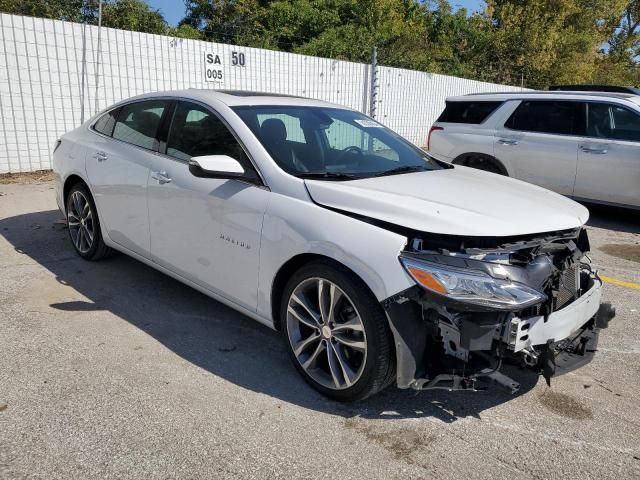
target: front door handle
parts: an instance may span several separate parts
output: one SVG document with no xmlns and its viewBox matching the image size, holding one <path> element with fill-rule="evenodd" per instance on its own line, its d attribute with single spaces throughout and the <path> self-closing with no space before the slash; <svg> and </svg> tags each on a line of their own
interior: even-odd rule
<svg viewBox="0 0 640 480">
<path fill-rule="evenodd" d="M 510 139 L 506 139 L 500 138 L 502 139 L 498 139 L 498 143 L 500 143 L 501 145 L 510 146 L 514 146 L 519 144 L 518 140 Z"/>
<path fill-rule="evenodd" d="M 584 145 L 580 147 L 582 151 L 586 153 L 597 154 L 606 154 L 608 150 L 606 147 L 592 147 Z"/>
<path fill-rule="evenodd" d="M 162 184 L 171 183 L 172 179 L 169 177 L 167 172 L 165 171 L 160 171 L 158 172 L 152 172 L 151 175 L 152 178 L 158 181 L 158 183 L 162 185 Z"/>
</svg>

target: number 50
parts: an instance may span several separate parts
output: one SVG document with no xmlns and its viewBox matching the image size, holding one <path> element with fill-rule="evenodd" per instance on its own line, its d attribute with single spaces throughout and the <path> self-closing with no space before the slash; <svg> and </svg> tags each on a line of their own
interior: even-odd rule
<svg viewBox="0 0 640 480">
<path fill-rule="evenodd" d="M 235 66 L 245 66 L 245 54 L 241 52 L 239 52 L 233 51 L 231 56 L 232 58 L 232 65 Z"/>
</svg>

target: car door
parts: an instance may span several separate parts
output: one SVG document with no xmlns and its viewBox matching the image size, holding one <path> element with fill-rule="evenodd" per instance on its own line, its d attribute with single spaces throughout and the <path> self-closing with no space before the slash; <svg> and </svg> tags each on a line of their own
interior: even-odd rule
<svg viewBox="0 0 640 480">
<path fill-rule="evenodd" d="M 98 119 L 89 141 L 86 163 L 87 173 L 104 228 L 112 241 L 129 250 L 149 258 L 149 232 L 146 189 L 151 163 L 158 148 L 157 133 L 168 103 L 164 100 L 145 100 L 124 105 L 107 114 L 114 120 L 112 126 L 108 117 Z"/>
<path fill-rule="evenodd" d="M 587 137 L 580 145 L 575 190 L 574 195 L 579 198 L 595 200 L 602 202 L 640 207 L 640 115 L 625 106 L 602 102 L 589 102 L 587 106 Z"/>
<path fill-rule="evenodd" d="M 521 180 L 541 186 L 565 195 L 572 195 L 574 187 L 577 166 L 578 148 L 584 132 L 584 104 L 580 102 L 548 100 L 523 100 L 504 124 L 496 129 L 495 156 L 509 166 L 512 175 Z"/>
<path fill-rule="evenodd" d="M 209 108 L 196 103 L 177 101 L 171 119 L 167 124 L 167 136 L 162 148 L 163 153 L 155 157 L 148 183 L 148 198 L 152 255 L 154 261 L 177 274 L 254 311 L 257 305 L 259 255 L 262 224 L 270 193 L 262 183 L 256 170 L 244 149 L 221 118 Z M 232 156 L 242 164 L 246 172 L 244 179 L 198 178 L 189 172 L 188 162 L 191 157 L 220 154 Z"/>
</svg>

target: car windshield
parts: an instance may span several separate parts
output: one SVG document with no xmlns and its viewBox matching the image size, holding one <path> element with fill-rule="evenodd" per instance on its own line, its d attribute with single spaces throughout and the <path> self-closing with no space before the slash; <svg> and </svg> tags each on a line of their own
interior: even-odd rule
<svg viewBox="0 0 640 480">
<path fill-rule="evenodd" d="M 288 173 L 303 178 L 315 178 L 323 180 L 347 180 L 447 168 L 444 164 L 435 160 L 392 131 L 367 116 L 353 111 L 335 108 L 300 106 L 241 106 L 233 108 L 253 132 L 280 167 Z"/>
</svg>

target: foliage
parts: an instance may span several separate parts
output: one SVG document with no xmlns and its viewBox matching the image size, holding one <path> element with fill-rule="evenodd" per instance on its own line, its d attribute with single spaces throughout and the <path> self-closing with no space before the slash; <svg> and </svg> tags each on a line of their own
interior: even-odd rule
<svg viewBox="0 0 640 480">
<path fill-rule="evenodd" d="M 82 21 L 82 0 L 0 0 L 0 12 L 10 13 L 14 14 L 74 21 Z"/>
<path fill-rule="evenodd" d="M 589 83 L 640 84 L 640 0 L 486 0 L 484 11 L 470 14 L 464 9 L 453 10 L 448 0 L 184 0 L 186 15 L 177 27 L 169 27 L 160 12 L 141 0 L 103 0 L 103 25 L 116 28 L 243 45 L 363 62 L 370 61 L 372 47 L 378 47 L 380 64 L 448 74 L 481 80 L 543 88 L 560 83 Z M 97 22 L 97 0 L 74 0 L 0 0 L 0 11 L 74 21 Z"/>
<path fill-rule="evenodd" d="M 116 0 L 103 3 L 103 7 L 102 24 L 107 27 L 158 34 L 166 34 L 169 28 L 167 23 L 161 13 L 157 10 L 151 8 L 148 4 L 141 0 Z"/>
</svg>

